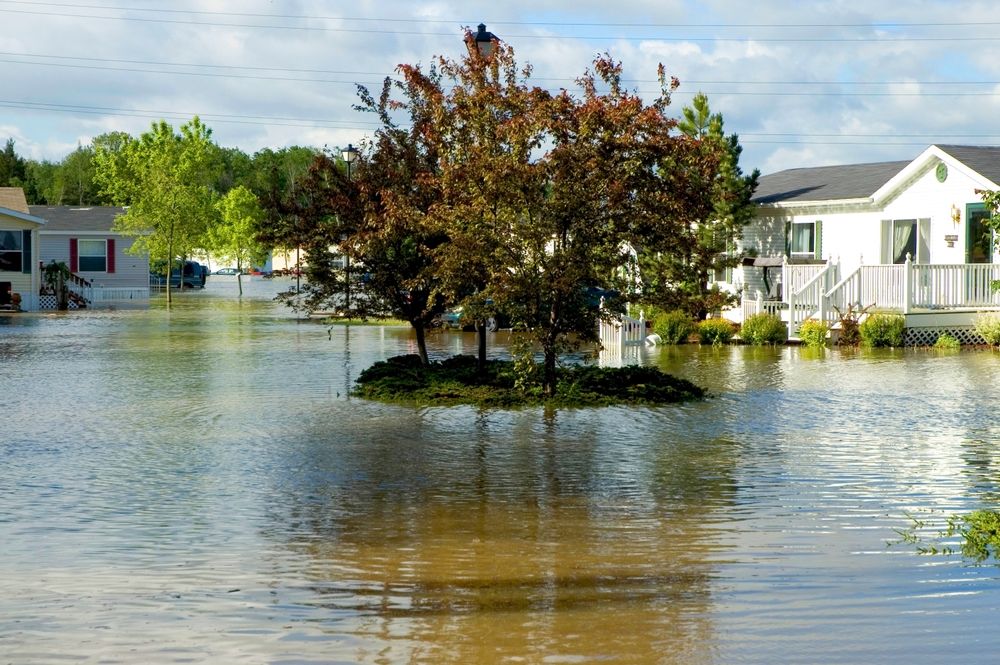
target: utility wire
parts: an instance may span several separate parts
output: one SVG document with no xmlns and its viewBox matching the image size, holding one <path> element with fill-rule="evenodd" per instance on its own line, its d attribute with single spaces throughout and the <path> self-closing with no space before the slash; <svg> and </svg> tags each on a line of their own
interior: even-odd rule
<svg viewBox="0 0 1000 665">
<path fill-rule="evenodd" d="M 943 92 L 920 91 L 912 92 L 897 91 L 885 92 L 872 91 L 786 90 L 782 91 L 742 90 L 722 90 L 701 89 L 697 90 L 678 90 L 671 93 L 672 96 L 688 97 L 700 93 L 718 96 L 802 97 L 881 98 L 893 98 L 974 97 L 996 97 L 997 93 L 990 91 L 966 91 L 954 90 Z M 211 78 L 262 80 L 277 81 L 287 83 L 321 83 L 373 87 L 381 85 L 382 81 L 369 82 L 316 78 L 295 78 L 248 74 L 162 70 L 132 67 L 112 67 L 105 65 L 91 65 L 54 62 L 37 62 L 0 57 L 0 62 L 21 65 L 89 70 L 108 72 L 119 72 L 187 76 Z M 659 94 L 659 90 L 640 90 L 634 91 L 639 94 Z M 550 92 L 558 92 L 562 89 L 549 87 Z M 913 84 L 913 82 L 900 82 L 897 84 Z M 741 84 L 735 81 L 728 84 Z M 937 82 L 928 82 L 929 86 Z M 830 83 L 829 85 L 843 85 Z"/>
<path fill-rule="evenodd" d="M 269 72 L 286 72 L 296 74 L 319 74 L 394 77 L 394 73 L 363 71 L 304 68 L 264 67 L 259 66 L 124 59 L 102 58 L 87 56 L 69 56 L 26 52 L 0 51 L 0 56 L 19 58 L 37 58 L 57 60 L 185 68 L 200 68 L 220 70 L 235 70 Z M 712 80 L 682 79 L 682 85 L 728 85 L 751 86 L 785 85 L 866 86 L 895 85 L 947 85 L 951 86 L 1000 85 L 1000 80 L 897 80 L 875 81 L 813 80 Z M 576 77 L 548 77 L 532 76 L 530 80 L 575 82 Z M 634 79 L 623 78 L 622 83 L 658 83 L 657 79 Z M 323 79 L 286 79 L 312 82 L 343 82 Z M 16 61 L 6 61 L 43 65 L 56 63 Z M 129 71 L 153 72 L 153 70 L 142 69 Z M 161 73 L 188 73 L 169 70 Z M 275 77 L 275 80 L 286 80 L 285 77 Z"/>
<path fill-rule="evenodd" d="M 1000 22 L 969 21 L 955 22 L 922 22 L 888 21 L 842 23 L 825 22 L 821 23 L 700 23 L 684 22 L 662 23 L 592 22 L 553 21 L 518 21 L 490 19 L 490 25 L 570 27 L 682 28 L 762 28 L 773 29 L 796 28 L 873 28 L 997 26 Z M 89 9 L 208 16 L 230 16 L 256 18 L 270 18 L 290 20 L 318 20 L 391 23 L 474 25 L 479 21 L 454 19 L 337 16 L 319 15 L 262 13 L 153 8 L 50 2 L 31 2 L 24 0 L 0 0 L 3 4 L 53 7 L 77 9 Z"/>
<path fill-rule="evenodd" d="M 818 37 L 781 38 L 775 37 L 707 37 L 635 36 L 620 35 L 616 36 L 587 36 L 582 38 L 588 40 L 611 41 L 642 41 L 726 43 L 743 43 L 749 41 L 761 43 L 857 43 L 956 42 L 987 42 L 1000 41 L 1000 36 L 980 36 L 964 35 L 949 37 L 881 37 L 866 35 L 853 38 Z M 79 18 L 164 24 L 294 31 L 363 34 L 384 34 L 429 37 L 427 36 L 454 37 L 454 32 L 434 32 L 380 29 L 237 23 L 216 21 L 188 21 L 177 19 L 153 18 L 48 12 L 0 8 L 0 12 L 27 15 L 34 15 L 64 18 Z M 526 34 L 505 36 L 505 40 L 523 39 L 569 40 L 565 35 Z"/>
</svg>

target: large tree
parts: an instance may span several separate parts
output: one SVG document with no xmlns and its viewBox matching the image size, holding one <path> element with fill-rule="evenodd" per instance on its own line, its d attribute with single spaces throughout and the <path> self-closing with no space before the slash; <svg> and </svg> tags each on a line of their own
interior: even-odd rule
<svg viewBox="0 0 1000 665">
<path fill-rule="evenodd" d="M 242 270 L 256 263 L 261 264 L 266 258 L 267 250 L 258 239 L 258 230 L 265 215 L 256 196 L 247 188 L 241 185 L 228 191 L 216 204 L 219 215 L 219 220 L 207 230 L 204 249 L 210 251 L 223 260 L 235 262 L 237 270 L 238 293 L 242 296 Z"/>
<path fill-rule="evenodd" d="M 744 228 L 753 219 L 754 207 L 751 200 L 759 175 L 757 170 L 746 176 L 738 164 L 742 149 L 736 134 L 725 135 L 722 114 L 711 112 L 706 94 L 697 93 L 690 106 L 684 108 L 677 128 L 686 136 L 697 142 L 698 149 L 707 152 L 716 166 L 712 172 L 694 177 L 711 195 L 711 207 L 699 216 L 689 217 L 682 230 L 684 252 L 643 252 L 638 256 L 643 278 L 643 300 L 667 309 L 681 309 L 698 318 L 704 318 L 708 313 L 725 305 L 732 298 L 711 284 L 711 278 L 735 266 L 743 258 L 734 250 Z"/>
<path fill-rule="evenodd" d="M 445 273 L 458 274 L 459 284 L 469 288 L 469 273 L 475 277 L 473 300 L 506 310 L 531 333 L 543 352 L 543 390 L 549 395 L 555 390 L 557 357 L 577 342 L 595 340 L 598 319 L 621 309 L 622 299 L 600 311 L 592 294 L 625 289 L 628 248 L 638 245 L 655 252 L 672 254 L 689 251 L 683 229 L 712 208 L 705 183 L 721 158 L 718 152 L 676 132 L 676 121 L 665 113 L 677 82 L 660 72 L 661 94 L 649 104 L 621 86 L 621 66 L 606 56 L 595 59 L 593 71 L 581 76 L 577 95 L 565 90 L 555 95 L 528 83 L 530 68 L 518 69 L 511 47 L 498 43 L 490 56 L 481 56 L 470 33 L 466 58 L 457 62 L 442 60 L 440 66 L 451 85 L 439 95 L 426 83 L 427 98 L 440 101 L 443 170 L 447 205 L 441 208 L 451 239 L 445 255 L 462 254 L 464 261 L 451 260 Z M 403 68 L 404 76 L 416 77 L 420 72 Z"/>
<path fill-rule="evenodd" d="M 125 214 L 116 217 L 114 230 L 136 238 L 131 251 L 148 252 L 152 262 L 163 261 L 167 288 L 167 302 L 171 303 L 170 276 L 175 262 L 203 245 L 205 232 L 218 213 L 214 205 L 217 195 L 213 187 L 220 177 L 221 169 L 218 150 L 211 140 L 211 130 L 196 116 L 177 132 L 165 121 L 154 122 L 149 130 L 136 139 L 117 136 L 106 144 L 98 144 L 95 151 L 96 179 L 105 195 L 115 204 L 129 206 Z"/>
<path fill-rule="evenodd" d="M 67 155 L 61 163 L 57 172 L 56 188 L 61 192 L 59 203 L 66 203 L 80 206 L 97 203 L 99 198 L 97 185 L 94 181 L 95 170 L 94 163 L 94 150 L 92 146 L 78 146 L 76 150 Z"/>
</svg>

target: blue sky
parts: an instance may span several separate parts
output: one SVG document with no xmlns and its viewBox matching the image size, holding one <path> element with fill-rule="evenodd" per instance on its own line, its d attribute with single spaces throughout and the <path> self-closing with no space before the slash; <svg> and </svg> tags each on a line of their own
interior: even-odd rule
<svg viewBox="0 0 1000 665">
<path fill-rule="evenodd" d="M 374 86 L 400 62 L 427 63 L 436 55 L 460 56 L 462 27 L 482 23 L 516 49 L 520 62 L 531 62 L 538 85 L 569 88 L 598 52 L 607 51 L 623 62 L 630 87 L 653 93 L 657 62 L 682 81 L 674 100 L 677 113 L 701 89 L 744 144 L 743 166 L 767 173 L 802 166 L 909 159 L 933 142 L 1000 146 L 1000 19 L 994 2 L 819 0 L 810 3 L 670 0 L 488 2 L 373 0 L 0 0 L 0 141 L 12 136 L 21 155 L 56 160 L 99 133 L 119 129 L 138 135 L 161 116 L 178 125 L 195 113 L 201 115 L 220 144 L 253 152 L 261 148 L 300 144 L 334 147 L 359 142 L 371 129 L 371 120 L 353 110 L 355 82 Z"/>
</svg>

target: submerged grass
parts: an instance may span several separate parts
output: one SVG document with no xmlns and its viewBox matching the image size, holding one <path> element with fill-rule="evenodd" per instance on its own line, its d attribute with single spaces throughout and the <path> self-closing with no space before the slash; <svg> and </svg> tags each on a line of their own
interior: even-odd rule
<svg viewBox="0 0 1000 665">
<path fill-rule="evenodd" d="M 517 387 L 518 370 L 512 361 L 489 360 L 482 376 L 477 373 L 475 356 L 459 355 L 424 366 L 416 355 L 403 355 L 375 363 L 360 374 L 353 394 L 358 397 L 385 402 L 427 406 L 467 404 L 488 407 L 516 407 L 546 405 L 567 407 L 670 404 L 705 397 L 705 391 L 689 381 L 672 376 L 652 367 L 634 366 L 619 368 L 602 368 L 591 366 L 574 366 L 559 369 L 557 394 L 546 399 L 539 385 L 533 384 L 524 389 Z"/>
</svg>

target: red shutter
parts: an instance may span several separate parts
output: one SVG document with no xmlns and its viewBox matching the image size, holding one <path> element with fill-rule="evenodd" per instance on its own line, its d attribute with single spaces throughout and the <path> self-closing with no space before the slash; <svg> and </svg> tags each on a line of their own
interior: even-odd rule
<svg viewBox="0 0 1000 665">
<path fill-rule="evenodd" d="M 69 241 L 70 244 L 69 249 L 69 270 L 74 273 L 78 272 L 78 268 L 79 264 L 78 259 L 78 238 L 70 238 Z"/>
<path fill-rule="evenodd" d="M 106 244 L 106 253 L 107 273 L 115 273 L 115 240 L 112 238 L 108 238 Z"/>
</svg>

